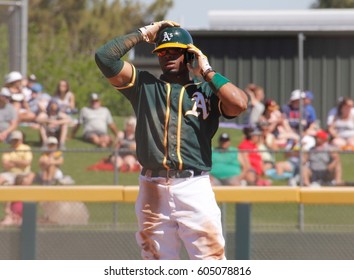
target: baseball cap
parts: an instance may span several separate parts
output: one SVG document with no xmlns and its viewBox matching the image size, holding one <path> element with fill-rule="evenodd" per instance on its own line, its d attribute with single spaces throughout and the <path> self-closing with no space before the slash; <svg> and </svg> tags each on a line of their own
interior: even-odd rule
<svg viewBox="0 0 354 280">
<path fill-rule="evenodd" d="M 306 96 L 305 92 L 301 91 L 298 89 L 291 92 L 290 102 L 291 101 L 299 100 L 301 98 L 305 98 Z"/>
<path fill-rule="evenodd" d="M 91 100 L 99 100 L 100 98 L 99 94 L 95 93 L 91 93 Z"/>
<path fill-rule="evenodd" d="M 219 137 L 219 141 L 225 142 L 230 140 L 229 134 L 227 133 L 222 133 Z"/>
<path fill-rule="evenodd" d="M 22 78 L 23 78 L 21 73 L 16 71 L 13 71 L 9 73 L 5 76 L 4 83 L 7 84 L 17 81 L 22 80 Z"/>
<path fill-rule="evenodd" d="M 11 95 L 11 93 L 9 89 L 5 87 L 4 87 L 2 88 L 1 89 L 0 94 L 1 96 L 10 97 Z"/>
<path fill-rule="evenodd" d="M 58 141 L 56 137 L 52 136 L 48 137 L 48 138 L 46 142 L 47 145 L 52 144 L 58 144 Z"/>
<path fill-rule="evenodd" d="M 322 130 L 318 130 L 316 134 L 316 138 L 321 138 L 319 139 L 327 140 L 328 138 L 328 133 L 326 131 Z"/>
<path fill-rule="evenodd" d="M 31 90 L 36 93 L 42 92 L 43 88 L 41 84 L 37 83 L 35 83 L 31 86 Z"/>
<path fill-rule="evenodd" d="M 21 131 L 17 130 L 13 131 L 10 135 L 9 140 L 11 141 L 16 139 L 17 140 L 21 140 L 23 139 L 23 135 Z"/>
<path fill-rule="evenodd" d="M 314 94 L 310 91 L 306 91 L 306 98 L 310 99 L 311 100 L 315 99 L 314 98 Z"/>
<path fill-rule="evenodd" d="M 36 81 L 37 79 L 36 75 L 35 74 L 31 74 L 29 77 L 29 80 L 32 81 Z"/>
</svg>

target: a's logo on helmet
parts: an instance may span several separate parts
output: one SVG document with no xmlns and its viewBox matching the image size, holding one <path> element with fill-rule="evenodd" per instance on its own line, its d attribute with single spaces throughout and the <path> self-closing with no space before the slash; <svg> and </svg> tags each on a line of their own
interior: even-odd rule
<svg viewBox="0 0 354 280">
<path fill-rule="evenodd" d="M 169 33 L 165 31 L 163 34 L 163 37 L 162 42 L 170 41 L 173 37 L 173 33 Z"/>
</svg>

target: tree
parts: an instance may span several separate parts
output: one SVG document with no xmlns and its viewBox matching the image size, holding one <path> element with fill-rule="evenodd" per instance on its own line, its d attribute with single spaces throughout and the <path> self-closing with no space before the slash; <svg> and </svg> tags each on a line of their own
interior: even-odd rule
<svg viewBox="0 0 354 280">
<path fill-rule="evenodd" d="M 103 102 L 117 115 L 126 115 L 131 113 L 131 106 L 127 106 L 127 101 L 121 94 L 115 94 L 115 90 L 109 85 L 95 64 L 93 56 L 96 48 L 110 39 L 133 30 L 150 22 L 163 19 L 168 10 L 173 4 L 173 0 L 156 0 L 151 4 L 147 6 L 132 0 L 121 1 L 117 0 L 30 0 L 29 4 L 29 20 L 28 73 L 34 73 L 44 85 L 47 93 L 53 93 L 59 79 L 67 79 L 76 96 L 79 109 L 87 104 L 89 93 L 94 92 L 103 93 Z"/>
<path fill-rule="evenodd" d="M 312 6 L 312 8 L 322 8 L 326 9 L 331 8 L 354 8 L 354 0 L 317 0 Z"/>
</svg>

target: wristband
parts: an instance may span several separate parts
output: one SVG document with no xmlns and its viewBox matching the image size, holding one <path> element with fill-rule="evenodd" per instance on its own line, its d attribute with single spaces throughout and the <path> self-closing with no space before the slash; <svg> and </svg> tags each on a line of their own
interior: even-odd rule
<svg viewBox="0 0 354 280">
<path fill-rule="evenodd" d="M 217 92 L 219 91 L 222 86 L 231 81 L 227 79 L 227 78 L 223 76 L 219 73 L 215 73 L 215 74 L 209 83 L 209 84 L 214 91 Z"/>
<path fill-rule="evenodd" d="M 211 67 L 209 68 L 204 72 L 201 73 L 204 80 L 206 80 L 206 75 L 211 72 L 215 72 Z"/>
</svg>

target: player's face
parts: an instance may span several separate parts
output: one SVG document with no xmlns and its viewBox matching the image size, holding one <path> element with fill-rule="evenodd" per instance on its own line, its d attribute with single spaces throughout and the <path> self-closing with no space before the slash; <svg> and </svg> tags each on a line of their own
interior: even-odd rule
<svg viewBox="0 0 354 280">
<path fill-rule="evenodd" d="M 179 74 L 187 70 L 188 71 L 187 67 L 184 63 L 184 54 L 185 50 L 180 48 L 165 48 L 157 52 L 157 54 L 161 68 L 164 74 Z"/>
</svg>

